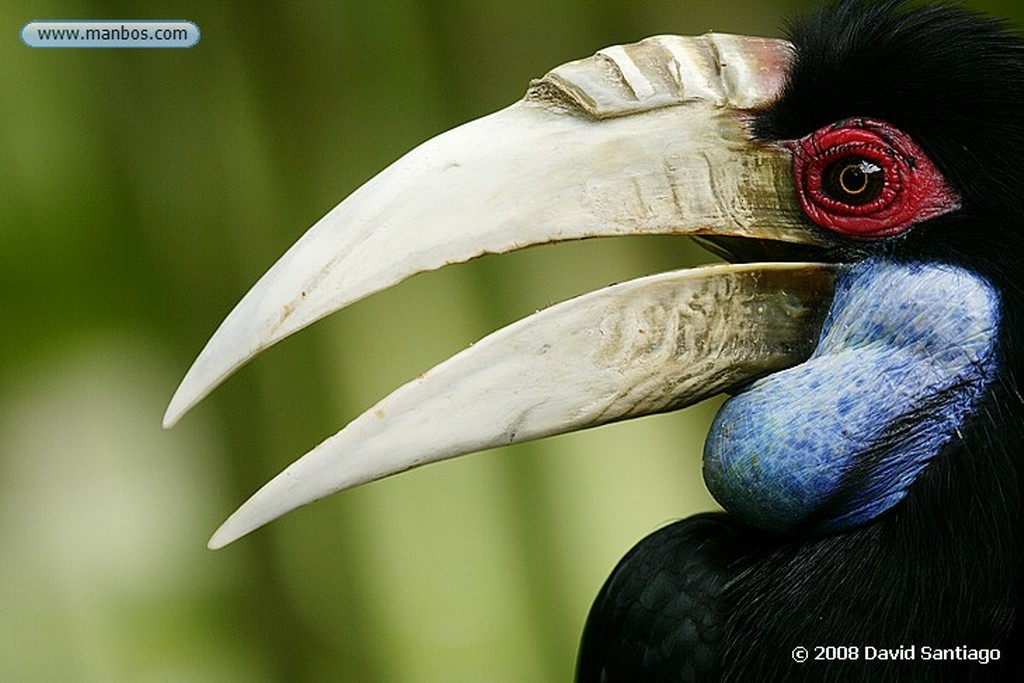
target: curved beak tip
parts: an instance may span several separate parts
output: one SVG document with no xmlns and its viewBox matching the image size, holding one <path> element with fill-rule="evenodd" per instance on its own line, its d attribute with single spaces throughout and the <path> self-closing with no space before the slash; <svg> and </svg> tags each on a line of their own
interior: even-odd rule
<svg viewBox="0 0 1024 683">
<path fill-rule="evenodd" d="M 697 38 L 661 36 L 559 67 L 535 84 L 522 102 L 430 140 L 394 163 L 324 216 L 260 280 L 229 315 L 197 359 L 170 402 L 162 424 L 168 428 L 232 372 L 263 349 L 329 313 L 425 270 L 546 242 L 623 234 L 719 235 L 815 245 L 823 239 L 808 228 L 790 182 L 790 151 L 749 140 L 745 119 L 751 107 L 764 107 L 780 90 L 792 51 L 786 42 L 711 34 Z M 634 280 L 555 305 L 493 334 L 385 398 L 261 489 L 214 533 L 207 546 L 218 549 L 292 509 L 330 493 L 423 464 L 507 443 L 512 424 L 517 442 L 685 406 L 740 382 L 802 360 L 827 307 L 836 270 L 826 265 L 785 263 L 712 267 Z"/>
</svg>

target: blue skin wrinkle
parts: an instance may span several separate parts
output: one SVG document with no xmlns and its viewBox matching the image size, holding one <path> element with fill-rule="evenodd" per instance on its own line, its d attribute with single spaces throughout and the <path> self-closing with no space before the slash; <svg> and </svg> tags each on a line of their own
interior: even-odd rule
<svg viewBox="0 0 1024 683">
<path fill-rule="evenodd" d="M 704 474 L 709 490 L 726 509 L 752 525 L 787 533 L 830 533 L 864 523 L 897 504 L 926 465 L 958 431 L 979 402 L 996 373 L 996 342 L 1000 318 L 999 293 L 983 278 L 959 267 L 939 264 L 906 264 L 871 258 L 853 266 L 841 276 L 815 351 L 806 362 L 756 381 L 723 405 L 712 425 L 704 449 Z"/>
</svg>

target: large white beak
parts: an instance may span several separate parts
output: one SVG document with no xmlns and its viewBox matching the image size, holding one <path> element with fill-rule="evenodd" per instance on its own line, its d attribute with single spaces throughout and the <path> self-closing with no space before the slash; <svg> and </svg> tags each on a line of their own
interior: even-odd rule
<svg viewBox="0 0 1024 683">
<path fill-rule="evenodd" d="M 827 241 L 806 223 L 792 187 L 790 154 L 785 148 L 753 142 L 745 124 L 749 112 L 769 106 L 783 86 L 792 50 L 784 41 L 711 34 L 695 38 L 664 36 L 601 51 L 593 57 L 563 65 L 532 84 L 523 101 L 430 140 L 388 167 L 315 224 L 259 281 L 228 316 L 192 366 L 172 400 L 164 420 L 167 427 L 239 367 L 271 344 L 328 314 L 421 271 L 540 243 L 621 234 L 679 234 L 735 237 L 818 246 Z M 289 467 L 259 491 L 218 530 L 209 544 L 218 548 L 294 508 L 345 488 L 459 454 L 685 406 L 741 382 L 802 361 L 811 351 L 830 298 L 835 268 L 824 264 L 721 265 L 629 281 L 552 307 L 495 333 L 399 389 Z"/>
</svg>

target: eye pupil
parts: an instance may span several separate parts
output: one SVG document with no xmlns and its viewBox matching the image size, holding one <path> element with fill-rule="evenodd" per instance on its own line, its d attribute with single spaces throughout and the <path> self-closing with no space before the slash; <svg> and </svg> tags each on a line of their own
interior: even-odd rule
<svg viewBox="0 0 1024 683">
<path fill-rule="evenodd" d="M 865 191 L 868 185 L 868 175 L 857 165 L 846 165 L 840 173 L 839 180 L 843 190 L 849 194 L 859 194 Z"/>
<path fill-rule="evenodd" d="M 823 178 L 823 189 L 831 198 L 849 205 L 857 206 L 867 204 L 878 197 L 884 186 L 884 172 L 879 166 L 861 157 L 846 157 L 836 161 L 826 168 Z"/>
</svg>

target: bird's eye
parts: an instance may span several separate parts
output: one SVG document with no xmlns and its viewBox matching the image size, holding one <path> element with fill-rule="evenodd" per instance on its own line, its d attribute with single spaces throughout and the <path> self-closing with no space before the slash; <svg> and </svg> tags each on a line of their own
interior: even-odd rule
<svg viewBox="0 0 1024 683">
<path fill-rule="evenodd" d="M 852 238 L 871 239 L 898 234 L 915 224 L 959 208 L 960 197 L 913 139 L 884 121 L 859 118 L 846 120 L 821 129 L 802 139 L 787 144 L 793 149 L 793 167 L 799 201 L 809 218 L 823 227 Z"/>
<path fill-rule="evenodd" d="M 825 170 L 822 189 L 834 200 L 855 206 L 866 204 L 878 198 L 885 186 L 885 175 L 882 168 L 868 160 L 858 156 L 850 156 L 834 162 Z"/>
</svg>

